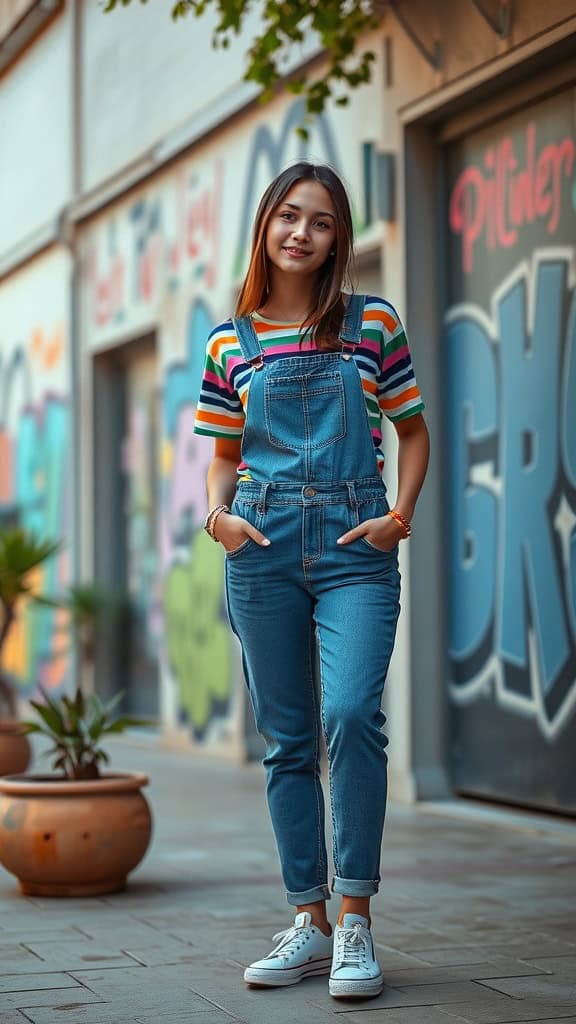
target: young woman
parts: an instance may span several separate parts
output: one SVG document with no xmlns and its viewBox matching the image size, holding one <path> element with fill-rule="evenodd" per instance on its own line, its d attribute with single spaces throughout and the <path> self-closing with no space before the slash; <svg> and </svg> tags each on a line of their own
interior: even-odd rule
<svg viewBox="0 0 576 1024">
<path fill-rule="evenodd" d="M 399 605 L 398 541 L 410 535 L 410 522 L 428 463 L 428 436 L 403 325 L 393 307 L 384 299 L 343 293 L 352 262 L 353 231 L 349 202 L 343 184 L 330 167 L 299 162 L 283 171 L 268 187 L 257 210 L 250 263 L 234 316 L 210 333 L 195 430 L 215 437 L 215 454 L 207 475 L 209 507 L 205 528 L 225 550 L 227 599 L 231 625 L 242 645 L 244 670 L 258 729 L 266 741 L 267 797 L 289 904 L 297 908 L 293 926 L 275 936 L 273 951 L 244 971 L 249 985 L 291 985 L 308 976 L 330 972 L 329 993 L 338 997 L 377 995 L 384 985 L 370 933 L 369 898 L 378 891 L 380 854 L 386 801 L 386 759 L 381 698 L 394 641 Z M 327 919 L 326 900 L 330 898 L 319 757 L 321 727 L 327 742 L 332 819 L 334 875 L 331 888 L 343 900 L 334 934 Z M 390 510 L 382 477 L 381 414 L 390 417 L 399 436 L 398 489 L 395 505 Z M 319 700 L 313 672 L 316 656 L 320 667 Z"/>
</svg>

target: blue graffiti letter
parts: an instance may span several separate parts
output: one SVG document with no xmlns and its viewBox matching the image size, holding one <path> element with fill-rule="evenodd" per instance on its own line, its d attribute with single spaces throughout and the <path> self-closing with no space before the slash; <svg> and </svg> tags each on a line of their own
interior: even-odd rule
<svg viewBox="0 0 576 1024">
<path fill-rule="evenodd" d="M 484 639 L 491 622 L 494 596 L 496 541 L 496 498 L 488 490 L 470 482 L 470 468 L 474 461 L 473 444 L 491 438 L 497 429 L 495 365 L 489 339 L 480 325 L 472 319 L 464 318 L 451 323 L 447 333 L 448 360 L 447 365 L 450 378 L 448 420 L 450 444 L 451 518 L 453 551 L 451 561 L 451 656 L 458 661 L 474 652 Z"/>
<path fill-rule="evenodd" d="M 502 299 L 499 306 L 502 377 L 502 475 L 504 487 L 502 537 L 503 549 L 500 612 L 500 638 L 502 658 L 518 666 L 528 666 L 527 639 L 529 610 L 537 643 L 539 670 L 543 695 L 549 692 L 569 653 L 560 582 L 557 573 L 547 504 L 553 489 L 558 467 L 558 392 L 562 305 L 564 296 L 566 267 L 564 263 L 551 260 L 539 264 L 535 285 L 535 310 L 531 339 L 526 328 L 527 299 L 525 281 L 517 282 Z"/>
</svg>

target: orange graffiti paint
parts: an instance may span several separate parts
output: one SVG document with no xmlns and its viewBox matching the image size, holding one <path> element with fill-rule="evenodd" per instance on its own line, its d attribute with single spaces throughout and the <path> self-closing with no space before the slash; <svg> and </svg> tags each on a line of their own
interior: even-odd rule
<svg viewBox="0 0 576 1024">
<path fill-rule="evenodd" d="M 39 363 L 42 369 L 47 370 L 54 369 L 63 357 L 64 347 L 64 329 L 62 325 L 58 324 L 50 337 L 46 334 L 42 328 L 38 327 L 33 330 L 30 341 L 30 349 L 32 357 Z"/>
</svg>

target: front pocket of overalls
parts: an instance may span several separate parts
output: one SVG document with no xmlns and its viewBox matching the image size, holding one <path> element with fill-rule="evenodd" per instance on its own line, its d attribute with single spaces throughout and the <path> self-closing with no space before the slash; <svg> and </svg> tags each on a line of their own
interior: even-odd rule
<svg viewBox="0 0 576 1024">
<path fill-rule="evenodd" d="M 271 444 L 280 448 L 295 450 L 320 449 L 334 443 L 344 437 L 346 432 L 346 420 L 343 379 L 339 372 L 322 372 L 289 377 L 269 376 L 265 382 L 265 414 L 268 437 Z"/>
<path fill-rule="evenodd" d="M 359 525 L 369 520 L 384 517 L 389 510 L 389 505 L 387 500 L 385 497 L 368 502 L 359 505 L 358 510 L 358 521 L 354 525 Z M 390 549 L 384 549 L 379 547 L 367 539 L 363 534 L 359 539 L 362 544 L 372 552 L 382 555 L 396 554 L 397 544 Z"/>
<path fill-rule="evenodd" d="M 259 530 L 262 530 L 263 521 L 264 517 L 257 511 L 257 506 L 251 503 L 235 497 L 232 504 L 231 509 L 232 513 L 239 516 L 244 519 Z M 234 558 L 254 547 L 259 548 L 263 547 L 249 536 L 238 547 L 229 551 L 225 551 L 225 558 Z"/>
</svg>

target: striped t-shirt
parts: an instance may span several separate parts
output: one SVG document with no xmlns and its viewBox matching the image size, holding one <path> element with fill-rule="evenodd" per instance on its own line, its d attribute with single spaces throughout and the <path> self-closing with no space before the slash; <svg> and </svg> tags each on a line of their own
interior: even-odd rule
<svg viewBox="0 0 576 1024">
<path fill-rule="evenodd" d="M 353 357 L 359 371 L 379 469 L 383 469 L 384 457 L 382 450 L 382 413 L 393 422 L 420 413 L 424 407 L 415 377 L 405 329 L 396 311 L 385 299 L 368 296 L 364 308 L 360 344 L 356 347 Z M 245 362 L 231 319 L 219 325 L 210 333 L 207 344 L 205 366 L 194 426 L 195 433 L 229 439 L 242 438 L 250 383 L 254 369 Z M 254 314 L 253 321 L 266 362 L 290 356 L 318 352 L 308 334 L 304 342 L 300 342 L 300 325 L 296 323 L 279 323 Z M 237 468 L 243 478 L 250 478 L 250 467 L 241 461 Z"/>
</svg>

